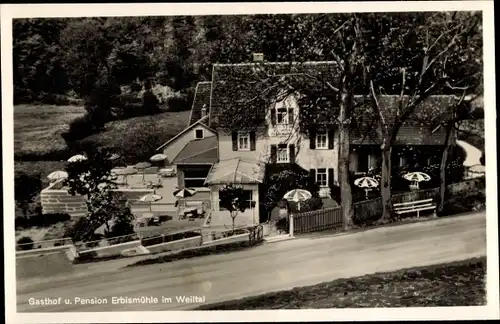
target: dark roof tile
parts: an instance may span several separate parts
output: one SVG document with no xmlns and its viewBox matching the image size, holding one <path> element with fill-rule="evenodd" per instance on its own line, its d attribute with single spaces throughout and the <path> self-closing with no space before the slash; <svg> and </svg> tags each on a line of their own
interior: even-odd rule
<svg viewBox="0 0 500 324">
<path fill-rule="evenodd" d="M 193 102 L 192 108 L 190 116 L 189 125 L 191 125 L 196 122 L 202 118 L 202 109 L 205 107 L 207 110 L 207 114 L 209 113 L 210 99 L 211 86 L 211 82 L 199 82 L 196 87 Z"/>
<path fill-rule="evenodd" d="M 181 151 L 173 161 L 173 164 L 205 163 L 209 164 L 216 163 L 218 159 L 218 152 L 217 145 L 218 141 L 217 136 L 213 136 L 198 140 L 193 140 L 188 143 Z"/>
</svg>

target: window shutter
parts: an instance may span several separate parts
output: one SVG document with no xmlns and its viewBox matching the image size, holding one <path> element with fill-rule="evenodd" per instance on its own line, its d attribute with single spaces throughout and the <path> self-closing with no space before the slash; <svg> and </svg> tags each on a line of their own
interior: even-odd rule
<svg viewBox="0 0 500 324">
<path fill-rule="evenodd" d="M 277 161 L 277 146 L 275 145 L 271 145 L 271 163 L 276 163 Z"/>
<path fill-rule="evenodd" d="M 295 146 L 294 144 L 290 144 L 289 147 L 289 159 L 290 163 L 295 163 Z"/>
<path fill-rule="evenodd" d="M 328 171 L 328 183 L 329 187 L 332 187 L 334 183 L 334 170 L 333 168 L 329 168 Z"/>
<path fill-rule="evenodd" d="M 314 129 L 310 129 L 309 134 L 310 145 L 310 149 L 315 149 L 316 147 L 316 131 Z"/>
<path fill-rule="evenodd" d="M 233 151 L 237 151 L 238 149 L 238 136 L 237 132 L 232 132 L 232 149 Z"/>
<path fill-rule="evenodd" d="M 255 131 L 251 131 L 249 134 L 250 140 L 250 149 L 251 151 L 255 151 L 256 149 L 256 135 Z"/>
<path fill-rule="evenodd" d="M 334 147 L 334 131 L 333 129 L 329 129 L 328 132 L 328 149 L 333 149 Z"/>
<path fill-rule="evenodd" d="M 294 124 L 294 109 L 292 108 L 288 108 L 288 123 L 290 124 Z"/>
<path fill-rule="evenodd" d="M 316 170 L 314 169 L 310 169 L 310 174 L 313 181 L 315 183 L 317 182 L 316 175 Z"/>
<path fill-rule="evenodd" d="M 276 124 L 276 110 L 277 109 L 273 108 L 270 110 L 271 116 L 271 124 L 274 125 Z"/>
</svg>

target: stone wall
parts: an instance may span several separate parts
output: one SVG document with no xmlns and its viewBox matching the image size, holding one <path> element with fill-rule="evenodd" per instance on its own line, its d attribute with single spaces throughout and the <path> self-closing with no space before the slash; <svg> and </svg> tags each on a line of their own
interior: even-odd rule
<svg viewBox="0 0 500 324">
<path fill-rule="evenodd" d="M 41 198 L 42 212 L 43 214 L 58 213 L 66 213 L 73 217 L 84 216 L 87 211 L 86 200 L 85 196 L 77 195 L 74 196 L 68 193 L 68 191 L 62 188 L 62 182 L 57 182 L 52 184 L 41 192 Z"/>
<path fill-rule="evenodd" d="M 79 195 L 74 196 L 68 193 L 68 191 L 62 187 L 62 181 L 53 183 L 41 191 L 42 214 L 59 213 L 65 213 L 74 217 L 83 216 L 87 213 L 86 197 Z M 152 189 L 117 189 L 116 192 L 118 192 L 126 197 L 132 208 L 134 205 L 139 206 L 148 206 L 150 205 L 138 201 L 139 198 L 155 191 Z"/>
</svg>

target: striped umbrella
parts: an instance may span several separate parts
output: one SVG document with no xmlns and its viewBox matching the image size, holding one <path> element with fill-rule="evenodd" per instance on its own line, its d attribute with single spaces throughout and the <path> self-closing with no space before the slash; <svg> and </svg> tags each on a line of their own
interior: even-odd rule
<svg viewBox="0 0 500 324">
<path fill-rule="evenodd" d="M 158 162 L 163 161 L 167 159 L 167 156 L 163 154 L 159 153 L 161 154 L 156 154 L 151 157 L 150 160 L 150 161 L 154 162 Z"/>
<path fill-rule="evenodd" d="M 378 182 L 375 178 L 369 177 L 363 177 L 356 179 L 354 182 L 355 185 L 361 188 L 371 188 L 378 187 L 379 183 Z"/>
<path fill-rule="evenodd" d="M 71 163 L 80 161 L 87 160 L 87 159 L 84 155 L 78 154 L 79 155 L 75 155 L 68 159 L 68 162 L 72 162 Z"/>
<path fill-rule="evenodd" d="M 153 194 L 148 194 L 144 196 L 143 195 L 140 199 L 139 197 L 139 201 L 145 202 L 149 202 L 150 208 L 150 213 L 152 210 L 151 206 L 152 204 L 152 203 L 162 199 L 162 197 L 161 195 Z"/>
<path fill-rule="evenodd" d="M 365 189 L 365 198 L 368 199 L 368 189 L 373 188 L 375 188 L 379 186 L 379 182 L 375 179 L 371 177 L 362 177 L 355 180 L 354 183 L 357 186 Z"/>
<path fill-rule="evenodd" d="M 406 174 L 405 175 L 404 173 L 403 178 L 409 181 L 415 182 L 417 186 L 417 190 L 419 187 L 419 182 L 425 181 L 429 181 L 431 178 L 428 174 L 421 172 L 411 172 Z"/>
<path fill-rule="evenodd" d="M 59 171 L 55 171 L 49 174 L 47 177 L 49 180 L 54 181 L 67 178 L 68 177 L 68 173 L 67 172 L 58 170 Z"/>
<path fill-rule="evenodd" d="M 174 196 L 181 198 L 184 198 L 193 196 L 196 192 L 196 190 L 191 188 L 185 188 L 178 190 L 174 191 Z"/>
<path fill-rule="evenodd" d="M 298 203 L 297 204 L 298 210 L 300 210 L 300 202 L 311 198 L 312 194 L 308 191 L 303 189 L 295 189 L 286 193 L 283 197 L 285 199 L 289 201 L 293 201 Z"/>
</svg>

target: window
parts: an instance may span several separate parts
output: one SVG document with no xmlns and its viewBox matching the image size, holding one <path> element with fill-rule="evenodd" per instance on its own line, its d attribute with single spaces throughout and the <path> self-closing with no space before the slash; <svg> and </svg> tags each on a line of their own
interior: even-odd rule
<svg viewBox="0 0 500 324">
<path fill-rule="evenodd" d="M 323 132 L 318 132 L 316 135 L 316 148 L 319 149 L 327 149 L 328 147 L 328 137 L 326 131 L 321 131 Z"/>
<path fill-rule="evenodd" d="M 278 145 L 277 152 L 277 162 L 280 163 L 288 163 L 289 161 L 289 155 L 288 146 L 285 144 L 281 144 L 283 145 Z"/>
<path fill-rule="evenodd" d="M 205 187 L 204 182 L 210 170 L 210 166 L 203 166 L 191 167 L 185 166 L 180 170 L 183 174 L 184 182 L 184 187 Z"/>
<path fill-rule="evenodd" d="M 287 108 L 278 108 L 276 111 L 276 118 L 277 124 L 288 124 Z"/>
<path fill-rule="evenodd" d="M 203 133 L 203 129 L 196 129 L 195 132 L 195 139 L 203 139 L 204 135 Z"/>
<path fill-rule="evenodd" d="M 358 172 L 368 172 L 371 164 L 371 156 L 368 154 L 359 154 L 358 157 Z"/>
<path fill-rule="evenodd" d="M 250 137 L 249 133 L 239 133 L 238 136 L 238 150 L 249 150 L 250 148 Z"/>
<path fill-rule="evenodd" d="M 328 186 L 328 174 L 326 169 L 317 169 L 316 176 L 316 181 L 319 186 L 324 187 Z"/>
<path fill-rule="evenodd" d="M 242 193 L 242 199 L 248 203 L 244 206 L 248 209 L 255 207 L 252 203 L 253 195 L 253 194 L 252 190 L 243 190 Z M 219 210 L 223 211 L 227 210 L 225 208 L 220 206 L 220 202 L 219 205 Z"/>
<path fill-rule="evenodd" d="M 399 159 L 399 166 L 401 167 L 405 166 L 406 162 L 405 160 L 406 160 L 404 156 L 400 156 Z"/>
</svg>

